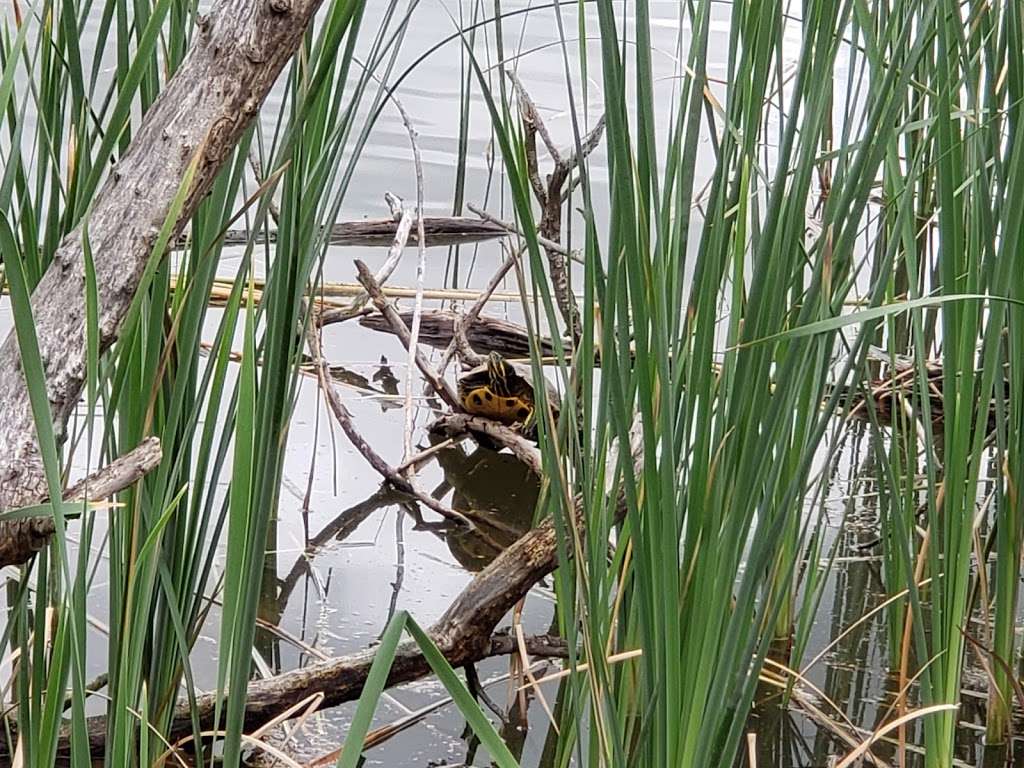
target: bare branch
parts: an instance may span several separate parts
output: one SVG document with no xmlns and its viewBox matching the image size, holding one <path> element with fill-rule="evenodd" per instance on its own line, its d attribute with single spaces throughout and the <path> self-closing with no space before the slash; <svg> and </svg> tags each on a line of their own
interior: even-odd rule
<svg viewBox="0 0 1024 768">
<path fill-rule="evenodd" d="M 66 490 L 62 498 L 68 501 L 84 499 L 95 501 L 107 498 L 129 487 L 158 466 L 163 456 L 159 440 L 155 437 L 148 437 L 135 448 Z M 0 537 L 0 566 L 23 564 L 34 554 L 46 546 L 56 527 L 52 516 L 14 520 L 4 525 L 5 536 Z"/>
<path fill-rule="evenodd" d="M 321 390 L 327 399 L 330 410 L 352 444 L 364 457 L 371 466 L 376 471 L 397 489 L 415 498 L 429 508 L 447 519 L 455 520 L 467 526 L 472 526 L 471 521 L 464 515 L 448 507 L 421 490 L 392 467 L 375 451 L 356 429 L 352 417 L 338 395 L 331 381 L 327 364 L 323 358 L 319 339 L 314 328 L 309 326 L 306 334 L 307 342 L 316 367 Z"/>
<path fill-rule="evenodd" d="M 543 121 L 535 104 L 514 70 L 508 69 L 506 73 L 512 82 L 518 96 L 520 104 L 520 110 L 524 122 L 528 120 L 531 122 L 542 139 L 552 160 L 557 164 L 562 163 L 562 158 L 549 133 Z"/>
<path fill-rule="evenodd" d="M 357 268 L 359 282 L 365 287 L 370 294 L 374 304 L 391 325 L 395 333 L 407 349 L 411 349 L 411 336 L 408 328 L 381 289 L 364 263 L 356 259 L 355 264 Z M 451 385 L 437 373 L 418 349 L 414 352 L 416 364 L 437 393 L 450 407 L 457 411 L 462 411 L 461 404 Z"/>
</svg>

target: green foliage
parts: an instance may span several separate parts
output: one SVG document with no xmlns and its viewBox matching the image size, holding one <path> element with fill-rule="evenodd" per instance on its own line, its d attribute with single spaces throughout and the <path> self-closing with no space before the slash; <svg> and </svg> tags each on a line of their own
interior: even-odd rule
<svg viewBox="0 0 1024 768">
<path fill-rule="evenodd" d="M 966 621 L 977 607 L 992 611 L 991 651 L 1009 662 L 1021 651 L 1015 635 L 1024 526 L 1019 477 L 1024 451 L 1024 146 L 1016 134 L 1024 98 L 1024 19 L 1013 4 L 935 0 L 806 0 L 797 19 L 783 1 L 679 3 L 679 66 L 670 88 L 660 87 L 653 68 L 651 3 L 598 0 L 485 13 L 481 4 L 455 34 L 463 60 L 454 211 L 463 206 L 472 98 L 481 93 L 504 169 L 503 191 L 525 236 L 521 289 L 528 328 L 565 331 L 538 238 L 526 140 L 505 79 L 477 60 L 481 39 L 493 40 L 501 64 L 510 60 L 504 24 L 529 12 L 555 20 L 576 150 L 581 156 L 595 77 L 607 120 L 607 186 L 586 159 L 575 171 L 567 208 L 581 211 L 573 279 L 582 290 L 582 336 L 553 333 L 563 408 L 538 418 L 545 482 L 537 515 L 551 517 L 558 533 L 557 616 L 575 670 L 560 691 L 554 765 L 714 767 L 735 761 L 762 667 L 777 638 L 792 640 L 787 661 L 798 666 L 826 579 L 816 564 L 828 547 L 821 523 L 827 481 L 817 471 L 840 452 L 838 423 L 873 344 L 913 360 L 910 404 L 872 445 L 882 524 L 883 579 L 889 593 L 910 592 L 887 608 L 890 665 L 919 681 L 924 705 L 959 701 Z M 211 611 L 210 592 L 221 594 L 215 744 L 192 716 L 198 763 L 241 764 L 245 710 L 240 691 L 250 679 L 260 585 L 273 562 L 278 496 L 309 311 L 305 301 L 371 126 L 407 73 L 396 66 L 418 3 L 387 0 L 377 30 L 363 28 L 363 0 L 330 0 L 284 79 L 280 111 L 244 137 L 190 223 L 188 243 L 172 260 L 172 235 L 200 154 L 180 184 L 115 347 L 100 354 L 96 275 L 87 219 L 98 188 L 190 45 L 199 8 L 176 0 L 45 0 L 0 33 L 0 111 L 6 130 L 0 193 L 0 249 L 50 496 L 59 500 L 66 469 L 53 427 L 29 299 L 63 238 L 79 225 L 85 254 L 86 418 L 71 431 L 64 461 L 79 444 L 102 464 L 157 434 L 165 451 L 160 466 L 99 517 L 93 504 L 50 502 L 0 513 L 0 519 L 52 515 L 58 535 L 22 576 L 0 649 L 21 654 L 13 685 L 24 765 L 51 765 L 65 727 L 74 764 L 88 764 L 86 596 L 97 582 L 108 584 L 106 766 L 153 765 L 164 759 L 176 701 L 197 696 L 189 657 Z M 338 765 L 355 766 L 403 631 L 410 634 L 498 766 L 517 762 L 454 672 L 413 619 L 399 612 L 384 635 Z M 256 234 L 275 216 L 276 249 L 245 245 L 228 302 L 214 314 L 208 307 L 226 228 L 240 216 Z M 924 720 L 926 763 L 951 766 L 956 713 L 938 710 Z M 1012 695 L 1007 665 L 994 664 L 989 740 L 1005 738 Z M 723 71 L 710 78 L 714 22 L 729 13 Z M 971 555 L 984 520 L 996 558 L 980 573 Z M 268 172 L 252 193 L 246 177 L 250 152 Z M 98 19 L 95 52 L 81 49 L 81 29 Z M 608 651 L 641 648 L 642 658 L 612 665 Z M 996 469 L 990 507 L 980 505 L 988 465 Z M 940 355 L 939 397 L 926 359 Z M 267 277 L 259 303 L 252 289 L 257 266 Z M 539 383 L 545 364 L 537 347 L 530 363 Z M 880 432 L 878 405 L 868 396 L 868 417 Z M 100 54 L 108 49 L 115 69 L 104 76 Z M 914 529 L 919 510 L 928 533 L 923 541 Z"/>
</svg>

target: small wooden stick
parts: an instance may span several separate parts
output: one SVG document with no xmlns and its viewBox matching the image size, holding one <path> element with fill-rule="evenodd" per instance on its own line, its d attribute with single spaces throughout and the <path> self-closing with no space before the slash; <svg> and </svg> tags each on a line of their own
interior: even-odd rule
<svg viewBox="0 0 1024 768">
<path fill-rule="evenodd" d="M 467 203 L 467 208 L 482 219 L 488 222 L 499 226 L 512 233 L 523 236 L 522 230 L 513 223 L 502 220 L 470 203 Z M 548 250 L 568 256 L 575 261 L 583 263 L 583 257 L 574 251 L 572 253 L 561 244 L 539 235 L 537 237 L 538 244 Z"/>
<path fill-rule="evenodd" d="M 383 283 L 390 277 L 400 260 L 407 243 L 415 217 L 412 209 L 403 209 L 398 216 L 398 226 L 386 259 L 374 277 L 379 283 Z M 352 299 L 348 307 L 333 311 L 330 322 L 341 322 L 359 316 L 363 313 L 370 298 L 368 293 L 364 291 Z M 320 323 L 323 324 L 322 313 Z"/>
<path fill-rule="evenodd" d="M 359 260 L 355 260 L 359 282 L 366 288 L 374 304 L 391 325 L 395 333 L 407 349 L 411 349 L 411 335 L 407 326 L 385 295 L 365 264 Z M 456 411 L 462 411 L 462 407 L 456 394 L 449 383 L 437 373 L 420 351 L 416 348 L 415 355 L 416 364 L 442 400 Z"/>
<path fill-rule="evenodd" d="M 459 354 L 471 361 L 472 357 L 466 357 L 466 350 L 461 347 L 462 341 L 466 340 L 466 346 L 473 352 L 464 331 L 475 321 L 494 292 L 519 258 L 520 254 L 514 253 L 510 254 L 492 277 L 484 291 L 464 315 L 460 318 L 456 318 L 453 329 L 454 333 L 452 340 L 441 357 L 440 370 L 442 375 L 458 347 Z"/>
</svg>

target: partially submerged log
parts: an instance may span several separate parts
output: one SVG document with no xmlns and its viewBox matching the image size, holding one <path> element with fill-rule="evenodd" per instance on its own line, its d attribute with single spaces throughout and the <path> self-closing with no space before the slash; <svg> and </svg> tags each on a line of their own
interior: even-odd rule
<svg viewBox="0 0 1024 768">
<path fill-rule="evenodd" d="M 526 358 L 530 356 L 530 340 L 526 329 L 521 325 L 493 316 L 481 315 L 464 326 L 465 335 L 471 347 L 482 355 L 494 350 L 508 357 L 517 358 Z M 423 311 L 420 320 L 420 341 L 435 348 L 446 349 L 453 338 L 457 313 L 447 310 Z M 380 313 L 363 316 L 359 320 L 360 325 L 379 332 L 394 333 L 391 324 Z M 548 357 L 555 355 L 553 342 L 547 337 L 540 337 L 538 341 L 541 355 Z M 412 311 L 398 313 L 407 325 L 411 325 Z"/>
<path fill-rule="evenodd" d="M 515 604 L 527 594 L 532 587 L 557 567 L 556 531 L 552 521 L 546 521 L 524 535 L 475 576 L 429 631 L 429 635 L 451 665 L 458 667 L 501 653 L 512 653 L 514 643 L 493 639 L 495 627 Z M 360 652 L 251 682 L 246 691 L 245 729 L 253 730 L 288 711 L 292 706 L 319 694 L 323 694 L 322 709 L 357 699 L 361 693 L 376 651 L 369 648 Z M 176 706 L 169 736 L 174 741 L 191 736 L 194 716 L 203 730 L 213 728 L 217 696 L 211 693 L 197 697 L 194 708 L 185 700 Z M 431 671 L 416 643 L 409 641 L 399 645 L 387 682 L 388 687 L 419 679 Z M 94 716 L 87 721 L 92 754 L 102 755 L 106 745 L 106 717 Z M 0 758 L 7 758 L 8 741 L 0 738 Z M 68 735 L 66 731 L 61 738 L 60 753 L 67 755 Z"/>
<path fill-rule="evenodd" d="M 512 652 L 512 644 L 506 641 L 495 644 L 494 631 L 500 621 L 542 579 L 558 566 L 557 531 L 549 518 L 522 536 L 475 576 L 427 633 L 452 666 L 465 666 L 501 652 Z M 251 731 L 281 716 L 297 716 L 302 709 L 293 706 L 322 693 L 320 708 L 331 707 L 360 697 L 376 651 L 369 648 L 360 652 L 251 682 L 246 689 L 245 729 Z M 194 708 L 185 700 L 176 706 L 170 729 L 171 738 L 179 741 L 190 737 L 194 716 L 204 731 L 213 727 L 217 700 L 216 693 L 197 697 Z M 405 642 L 399 646 L 387 680 L 388 687 L 415 680 L 429 673 L 430 668 L 415 643 Z M 96 716 L 88 720 L 90 747 L 94 754 L 103 754 L 106 737 L 106 717 Z M 630 453 L 633 467 L 641 465 L 643 445 L 637 420 L 630 432 Z M 625 495 L 620 491 L 616 500 L 616 518 L 621 519 L 626 513 Z M 581 499 L 576 499 L 575 514 L 580 527 L 586 523 Z M 60 750 L 65 755 L 69 744 L 66 730 L 61 739 Z M 7 740 L 0 740 L 0 758 L 6 758 Z M 619 449 L 615 446 L 609 465 L 617 463 Z"/>
<path fill-rule="evenodd" d="M 508 236 L 508 231 L 496 224 L 475 218 L 453 216 L 441 217 L 431 217 L 425 216 L 423 220 L 425 247 L 465 245 Z M 327 236 L 328 244 L 335 246 L 389 246 L 394 238 L 398 223 L 395 219 L 366 219 L 357 221 L 339 222 L 332 226 Z M 221 239 L 224 246 L 244 246 L 251 241 L 256 244 L 275 243 L 278 235 L 275 230 L 251 232 L 245 229 L 227 231 Z M 409 236 L 410 244 L 418 244 L 417 228 L 413 228 Z M 179 248 L 186 246 L 188 242 L 187 235 L 183 235 L 176 241 Z"/>
<path fill-rule="evenodd" d="M 180 67 L 148 110 L 131 143 L 100 188 L 89 210 L 89 235 L 98 288 L 100 349 L 105 350 L 114 342 L 137 289 L 160 230 L 190 164 L 197 160 L 194 177 L 174 233 L 179 236 L 243 133 L 258 113 L 261 103 L 298 46 L 322 0 L 217 0 L 210 14 L 201 18 L 194 42 Z M 56 431 L 62 435 L 84 387 L 86 307 L 83 291 L 85 279 L 81 226 L 65 237 L 32 297 L 32 307 Z M 25 506 L 46 498 L 46 484 L 16 336 L 11 332 L 0 350 L 0 510 Z M 0 523 L 0 542 L 22 535 L 18 528 Z"/>
</svg>

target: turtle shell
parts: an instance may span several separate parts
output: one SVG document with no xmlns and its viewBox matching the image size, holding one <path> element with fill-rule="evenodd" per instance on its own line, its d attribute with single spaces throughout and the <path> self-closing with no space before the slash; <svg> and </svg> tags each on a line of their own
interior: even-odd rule
<svg viewBox="0 0 1024 768">
<path fill-rule="evenodd" d="M 529 369 L 509 362 L 496 353 L 492 353 L 489 361 L 470 370 L 459 378 L 458 385 L 460 400 L 468 413 L 494 419 L 508 425 L 525 422 L 533 413 L 536 400 Z M 546 395 L 557 416 L 560 401 L 554 387 L 545 379 Z"/>
</svg>

